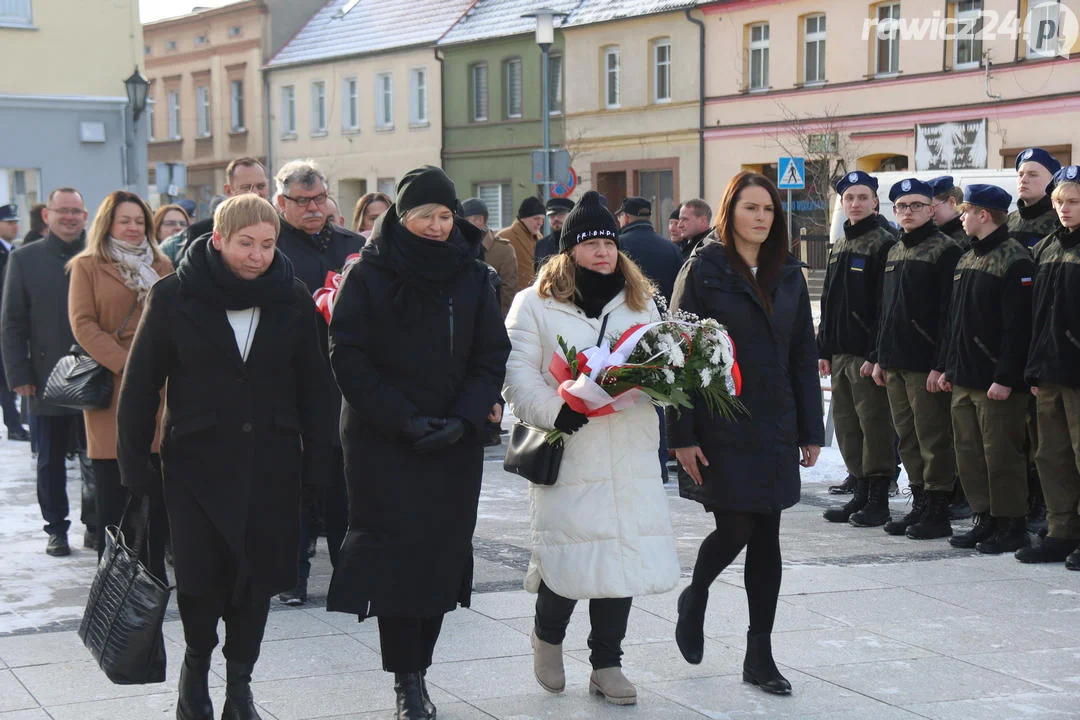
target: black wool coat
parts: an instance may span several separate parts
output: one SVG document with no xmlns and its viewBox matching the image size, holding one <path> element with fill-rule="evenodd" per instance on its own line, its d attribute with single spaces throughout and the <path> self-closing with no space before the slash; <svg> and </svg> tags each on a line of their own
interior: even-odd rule
<svg viewBox="0 0 1080 720">
<path fill-rule="evenodd" d="M 751 287 L 728 263 L 722 243 L 710 241 L 697 248 L 676 281 L 672 307 L 688 311 L 704 318 L 713 317 L 725 326 L 733 340 L 742 377 L 741 401 L 749 412 L 732 422 L 711 416 L 704 404 L 696 401 L 694 410 L 672 415 L 668 425 L 669 447 L 678 448 L 700 445 L 710 465 L 701 469 L 705 484 L 697 487 L 680 468 L 680 495 L 704 504 L 707 509 L 749 512 L 775 512 L 795 505 L 800 498 L 799 446 L 824 444 L 822 400 L 817 368 L 818 352 L 813 330 L 809 297 L 801 263 L 790 255 L 777 282 L 768 289 L 773 311 L 769 314 Z"/>
<path fill-rule="evenodd" d="M 296 586 L 301 478 L 329 477 L 323 469 L 330 460 L 334 417 L 326 402 L 332 381 L 318 347 L 315 304 L 302 283 L 295 279 L 280 301 L 262 307 L 247 361 L 243 361 L 223 306 L 214 306 L 176 274 L 160 280 L 151 291 L 130 352 L 118 401 L 118 459 L 124 485 L 153 493 L 154 477 L 146 472 L 162 385 L 168 384 L 161 447 L 164 498 L 170 521 L 178 592 L 217 597 L 250 590 L 255 597 L 271 595 Z M 201 249 L 197 240 L 190 252 Z"/>
<path fill-rule="evenodd" d="M 327 609 L 372 617 L 433 617 L 470 603 L 472 574 L 472 544 L 483 470 L 483 432 L 486 417 L 499 398 L 510 346 L 498 301 L 491 289 L 486 264 L 469 259 L 451 282 L 449 293 L 424 294 L 403 286 L 389 256 L 388 245 L 401 230 L 393 207 L 378 220 L 359 261 L 347 270 L 336 300 L 330 328 L 331 362 L 344 399 L 341 430 L 350 502 L 349 529 L 331 586 Z M 463 418 L 468 429 L 464 438 L 452 446 L 427 454 L 415 454 L 402 433 L 403 424 L 414 415 Z M 482 233 L 464 220 L 456 219 L 456 230 L 475 251 Z"/>
<path fill-rule="evenodd" d="M 670 303 L 675 280 L 683 264 L 682 252 L 675 244 L 656 233 L 648 220 L 639 220 L 625 226 L 620 232 L 619 245 L 620 250 L 633 260 L 655 285 L 666 301 Z"/>
</svg>

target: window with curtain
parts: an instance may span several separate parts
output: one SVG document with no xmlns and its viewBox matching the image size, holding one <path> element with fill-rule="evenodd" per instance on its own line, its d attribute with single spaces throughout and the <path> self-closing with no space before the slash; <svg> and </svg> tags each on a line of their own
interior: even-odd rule
<svg viewBox="0 0 1080 720">
<path fill-rule="evenodd" d="M 359 130 L 359 92 L 358 79 L 354 77 L 343 79 L 342 92 L 342 129 L 346 131 L 355 131 Z"/>
<path fill-rule="evenodd" d="M 604 53 L 605 95 L 605 107 L 610 108 L 619 108 L 621 101 L 621 73 L 620 50 L 618 46 L 613 46 L 605 49 Z"/>
<path fill-rule="evenodd" d="M 426 68 L 415 68 L 410 71 L 410 124 L 421 125 L 428 123 L 428 93 Z"/>
<path fill-rule="evenodd" d="M 504 61 L 504 75 L 505 85 L 504 89 L 505 103 L 505 116 L 509 119 L 520 118 L 522 114 L 522 62 L 520 58 L 512 58 Z"/>
<path fill-rule="evenodd" d="M 240 131 L 245 129 L 243 80 L 232 80 L 230 83 L 230 126 L 232 131 Z"/>
<path fill-rule="evenodd" d="M 289 85 L 281 87 L 281 131 L 283 135 L 292 135 L 296 133 L 296 113 L 295 90 L 294 86 Z"/>
<path fill-rule="evenodd" d="M 376 127 L 382 129 L 393 128 L 393 91 L 392 76 L 389 72 L 376 75 L 376 97 L 375 102 L 376 108 Z"/>
<path fill-rule="evenodd" d="M 322 134 L 326 132 L 327 128 L 327 108 L 326 85 L 324 81 L 317 81 L 312 83 L 311 88 L 311 134 Z"/>
<path fill-rule="evenodd" d="M 656 41 L 653 46 L 653 78 L 654 102 L 665 102 L 671 100 L 671 39 L 665 38 Z"/>
<path fill-rule="evenodd" d="M 211 135 L 210 95 L 210 88 L 207 86 L 197 86 L 196 91 L 197 129 L 197 137 L 207 137 Z"/>
<path fill-rule="evenodd" d="M 488 120 L 488 68 L 486 63 L 479 63 L 471 66 L 470 73 L 471 120 L 475 122 L 482 122 Z"/>
</svg>

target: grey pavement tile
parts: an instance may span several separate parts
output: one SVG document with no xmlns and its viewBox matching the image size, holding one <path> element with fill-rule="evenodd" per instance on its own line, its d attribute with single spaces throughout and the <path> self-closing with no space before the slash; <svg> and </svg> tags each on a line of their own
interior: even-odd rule
<svg viewBox="0 0 1080 720">
<path fill-rule="evenodd" d="M 1040 691 L 1039 686 L 998 673 L 980 668 L 959 660 L 937 656 L 933 657 L 898 661 L 888 661 L 805 669 L 805 672 L 823 680 L 893 705 L 908 706 L 918 703 L 1000 696 Z"/>
<path fill-rule="evenodd" d="M 314 637 L 336 634 L 341 632 L 337 627 L 312 614 L 304 612 L 297 608 L 290 608 L 269 613 L 263 642 L 297 638 Z"/>
<path fill-rule="evenodd" d="M 886 588 L 888 584 L 861 576 L 853 572 L 847 567 L 801 565 L 793 566 L 784 565 L 780 595 L 784 596 L 877 589 Z M 738 574 L 728 578 L 728 583 L 744 587 L 744 574 Z"/>
<path fill-rule="evenodd" d="M 0 656 L 9 668 L 51 663 L 63 659 L 88 659 L 92 657 L 75 631 L 70 632 L 36 633 L 4 637 L 0 638 Z"/>
<path fill-rule="evenodd" d="M 928 618 L 943 620 L 971 615 L 969 609 L 924 595 L 905 588 L 882 589 L 799 596 L 784 598 L 784 602 L 827 617 L 851 626 L 860 626 L 870 623 L 889 621 L 902 625 L 916 625 Z M 778 622 L 782 613 L 778 611 Z"/>
<path fill-rule="evenodd" d="M 637 704 L 629 706 L 615 706 L 600 697 L 589 694 L 585 688 L 570 690 L 558 695 L 544 692 L 537 687 L 540 694 L 525 695 L 478 700 L 475 705 L 495 718 L 510 720 L 619 720 L 626 718 L 677 720 L 701 720 L 702 714 L 639 687 Z M 438 716 L 443 717 L 441 707 Z"/>
<path fill-rule="evenodd" d="M 809 716 L 844 712 L 861 713 L 864 718 L 874 717 L 873 711 L 881 707 L 880 703 L 860 693 L 828 683 L 795 670 L 781 667 L 783 673 L 793 685 L 793 693 L 788 696 L 769 695 L 758 688 L 742 681 L 741 675 L 736 675 L 670 682 L 650 685 L 649 690 L 709 717 L 727 720 L 742 720 L 746 718 L 793 719 L 801 720 Z"/>
<path fill-rule="evenodd" d="M 520 632 L 499 621 L 485 618 L 481 621 L 444 626 L 435 649 L 433 659 L 436 663 L 527 654 L 532 653 L 528 638 Z"/>
<path fill-rule="evenodd" d="M 662 642 L 674 642 L 675 623 L 632 606 L 628 619 L 627 634 L 623 642 L 624 647 L 635 644 Z M 588 611 L 588 603 L 581 600 L 576 608 L 570 623 L 563 643 L 564 651 L 583 650 L 588 649 L 587 640 L 591 627 Z M 531 654 L 528 637 L 531 633 L 534 621 L 532 617 L 509 619 L 501 622 L 523 635 L 522 652 Z"/>
<path fill-rule="evenodd" d="M 62 662 L 24 667 L 11 670 L 42 706 L 46 707 L 66 703 L 85 702 L 140 695 L 149 695 L 175 689 L 176 672 L 166 673 L 171 682 L 148 685 L 115 685 L 109 682 L 103 673 L 92 660 Z"/>
<path fill-rule="evenodd" d="M 301 612 L 309 615 L 319 621 L 327 623 L 341 632 L 352 634 L 373 630 L 377 630 L 377 620 L 373 618 L 367 619 L 363 622 L 359 622 L 356 615 L 328 611 L 323 607 L 301 607 Z"/>
<path fill-rule="evenodd" d="M 909 705 L 907 709 L 931 720 L 969 720 L 980 717 L 1010 720 L 1021 718 L 1029 718 L 1041 720 L 1075 720 L 1080 714 L 1080 695 L 1071 693 L 1032 693 L 993 698 L 985 698 Z"/>
<path fill-rule="evenodd" d="M 39 704 L 31 694 L 26 689 L 17 677 L 9 670 L 0 670 L 0 711 L 6 712 L 11 711 L 38 708 Z"/>
<path fill-rule="evenodd" d="M 890 586 L 912 588 L 929 585 L 979 582 L 1010 579 L 1022 577 L 1024 566 L 1013 559 L 996 556 L 977 555 L 973 556 L 961 556 L 954 559 L 916 562 L 893 562 L 868 565 L 849 566 L 844 568 L 854 575 L 877 581 Z"/>
<path fill-rule="evenodd" d="M 928 650 L 859 628 L 837 628 L 839 629 L 775 632 L 772 636 L 773 655 L 778 662 L 800 669 L 827 666 L 928 657 L 934 654 Z M 745 636 L 739 636 L 730 642 L 740 651 L 746 647 Z"/>
<path fill-rule="evenodd" d="M 427 678 L 429 686 L 437 687 L 451 693 L 461 699 L 475 705 L 477 700 L 518 695 L 541 695 L 548 694 L 538 685 L 533 673 L 533 659 L 530 651 L 529 655 L 462 662 L 436 664 L 429 669 Z M 563 655 L 568 693 L 574 691 L 583 692 L 587 687 L 591 666 L 567 655 Z"/>
<path fill-rule="evenodd" d="M 177 697 L 174 692 L 149 695 L 67 704 L 53 704 L 48 707 L 49 713 L 54 720 L 113 720 L 118 718 L 174 720 L 176 712 Z M 220 711 L 224 700 L 224 689 L 210 692 L 215 708 Z"/>
<path fill-rule="evenodd" d="M 1074 623 L 1080 624 L 1080 592 L 1069 589 L 1054 589 L 1042 583 L 1027 580 L 1001 580 L 976 583 L 959 583 L 948 585 L 937 585 L 918 588 L 918 593 L 989 616 L 999 616 L 1014 617 L 1020 614 L 1033 613 L 1061 613 L 1069 616 Z"/>
<path fill-rule="evenodd" d="M 804 720 L 867 720 L 871 718 L 875 720 L 925 720 L 925 717 L 914 712 L 882 703 L 878 703 L 874 706 L 854 711 L 835 712 L 829 711 L 822 713 L 805 716 Z M 964 719 L 970 720 L 970 717 Z"/>
<path fill-rule="evenodd" d="M 1038 684 L 1055 691 L 1062 691 L 1080 695 L 1080 646 L 1070 648 L 1044 649 L 1014 652 L 1007 652 L 971 655 L 960 655 L 958 659 L 1017 678 Z"/>
<path fill-rule="evenodd" d="M 493 619 L 502 620 L 511 618 L 530 617 L 534 616 L 536 598 L 535 594 L 520 590 L 473 595 L 471 606 L 473 611 Z"/>
<path fill-rule="evenodd" d="M 1008 618 L 996 617 L 992 618 L 972 613 L 961 617 L 936 618 L 928 617 L 916 623 L 894 622 L 889 619 L 889 613 L 885 611 L 879 621 L 861 624 L 863 629 L 944 655 L 954 655 L 987 652 L 1017 651 L 1076 646 L 1080 643 L 1080 628 L 1076 637 L 1047 631 L 1042 628 L 1037 615 L 1025 615 Z"/>
<path fill-rule="evenodd" d="M 437 705 L 437 717 L 441 720 L 493 720 L 493 716 L 467 703 L 455 702 L 453 703 Z M 330 716 L 321 716 L 317 720 L 389 720 L 390 716 L 386 710 Z M 1 715 L 0 720 L 4 720 Z"/>
<path fill-rule="evenodd" d="M 52 720 L 48 714 L 43 709 L 32 709 L 28 710 L 20 710 L 9 712 L 0 712 L 0 720 Z"/>
<path fill-rule="evenodd" d="M 665 642 L 624 646 L 624 654 L 621 661 L 628 679 L 636 684 L 645 684 L 692 678 L 741 673 L 743 651 L 728 646 L 718 641 L 706 638 L 704 657 L 699 665 L 691 665 L 684 660 L 676 644 L 670 640 Z M 589 651 L 582 650 L 566 653 L 584 663 L 588 663 Z"/>
<path fill-rule="evenodd" d="M 259 706 L 265 708 L 279 720 L 310 720 L 314 718 L 356 717 L 366 712 L 381 711 L 388 717 L 394 705 L 393 676 L 380 670 L 308 677 L 266 682 L 253 682 L 252 689 Z M 433 703 L 441 708 L 459 700 L 432 683 L 433 673 L 430 669 L 428 686 Z"/>
<path fill-rule="evenodd" d="M 382 667 L 379 655 L 353 637 L 346 635 L 300 638 L 263 643 L 258 663 L 252 677 L 259 682 L 373 670 Z M 224 674 L 225 658 L 215 653 L 213 667 L 219 674 Z"/>
</svg>

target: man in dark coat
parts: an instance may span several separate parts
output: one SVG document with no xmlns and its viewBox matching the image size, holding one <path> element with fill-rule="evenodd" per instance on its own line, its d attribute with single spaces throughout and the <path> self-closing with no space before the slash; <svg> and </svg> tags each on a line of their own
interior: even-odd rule
<svg viewBox="0 0 1080 720">
<path fill-rule="evenodd" d="M 177 273 L 157 282 L 150 294 L 126 364 L 118 405 L 118 458 L 123 483 L 136 495 L 163 495 L 170 520 L 179 606 L 187 648 L 180 678 L 177 718 L 214 718 L 206 685 L 218 620 L 225 618 L 226 702 L 222 718 L 257 718 L 249 686 L 272 595 L 295 586 L 301 485 L 327 475 L 318 469 L 326 463 L 335 426 L 328 398 L 332 383 L 317 345 L 315 305 L 305 286 L 294 277 L 288 258 L 273 249 L 278 217 L 270 204 L 250 194 L 225 201 L 217 213 L 220 233 L 196 239 Z M 168 386 L 160 455 L 164 477 L 148 472 L 162 386 Z M 245 235 L 258 249 L 259 263 L 252 269 L 251 251 L 240 245 Z M 261 220 L 244 227 L 254 215 Z"/>
<path fill-rule="evenodd" d="M 534 266 L 537 271 L 547 258 L 559 253 L 559 240 L 565 219 L 574 206 L 574 202 L 566 198 L 550 198 L 545 205 L 547 219 L 551 232 L 538 241 L 535 249 Z"/>
<path fill-rule="evenodd" d="M 666 301 L 670 302 L 676 276 L 683 265 L 682 254 L 674 243 L 666 240 L 654 230 L 651 222 L 652 204 L 643 197 L 629 197 L 624 199 L 620 208 L 616 214 L 616 219 L 620 225 L 620 249 L 635 262 L 657 287 Z"/>
<path fill-rule="evenodd" d="M 684 260 L 688 259 L 695 248 L 702 244 L 712 231 L 712 211 L 709 205 L 702 199 L 691 199 L 682 204 L 679 211 L 679 231 L 681 235 L 681 240 L 677 245 L 681 250 Z"/>
<path fill-rule="evenodd" d="M 278 187 L 277 206 L 282 218 L 277 248 L 291 261 L 296 276 L 312 294 L 323 286 L 329 273 L 341 273 L 347 257 L 359 252 L 366 241 L 362 236 L 332 223 L 329 211 L 326 177 L 311 161 L 299 160 L 285 164 L 275 177 Z M 310 564 L 308 549 L 314 530 L 312 516 L 318 514 L 318 505 L 323 507 L 330 561 L 336 566 L 338 551 L 345 534 L 347 518 L 347 496 L 345 490 L 344 464 L 338 433 L 334 433 L 335 461 L 331 469 L 332 477 L 311 483 L 327 487 L 324 502 L 320 503 L 313 498 L 305 498 L 298 551 L 299 575 L 297 586 L 278 598 L 287 605 L 300 605 L 306 601 Z M 329 373 L 330 368 L 327 324 L 320 314 L 317 321 L 320 347 Z M 334 409 L 336 417 L 340 410 L 341 395 L 337 388 L 331 388 L 331 396 L 325 399 Z"/>
<path fill-rule="evenodd" d="M 7 436 L 9 440 L 29 441 L 28 431 L 22 426 L 16 400 L 16 394 L 7 385 L 2 362 L 0 362 L 0 408 L 3 414 L 3 421 L 7 428 Z M 18 236 L 18 225 L 17 206 L 13 204 L 0 206 L 0 301 L 2 301 L 4 276 L 9 255 L 13 249 L 13 244 Z"/>
<path fill-rule="evenodd" d="M 44 387 L 54 366 L 75 342 L 68 317 L 68 280 L 65 268 L 68 261 L 84 248 L 87 213 L 81 194 L 73 188 L 59 188 L 50 193 L 44 215 L 50 231 L 45 239 L 17 249 L 10 255 L 4 285 L 1 326 L 4 367 L 9 386 L 19 395 L 30 397 L 30 410 L 34 414 L 37 451 L 37 489 L 39 503 L 49 537 L 46 552 L 54 557 L 71 554 L 67 539 L 69 505 L 66 488 L 66 458 L 72 439 L 81 429 L 82 412 L 49 404 L 43 400 Z"/>
<path fill-rule="evenodd" d="M 457 204 L 452 182 L 437 168 L 425 167 L 409 172 L 398 185 L 397 202 L 378 219 L 358 261 L 347 269 L 336 300 L 330 329 L 331 362 L 344 398 L 342 428 L 350 502 L 349 530 L 327 599 L 327 609 L 378 618 L 384 670 L 395 672 L 400 717 L 424 717 L 400 713 L 421 683 L 421 672 L 429 666 L 444 614 L 470 602 L 473 570 L 472 543 L 483 470 L 483 430 L 500 393 L 510 346 L 497 299 L 489 284 L 487 266 L 475 259 L 482 232 L 450 211 Z M 430 203 L 444 206 L 420 235 L 406 228 L 415 219 L 409 211 Z"/>
</svg>

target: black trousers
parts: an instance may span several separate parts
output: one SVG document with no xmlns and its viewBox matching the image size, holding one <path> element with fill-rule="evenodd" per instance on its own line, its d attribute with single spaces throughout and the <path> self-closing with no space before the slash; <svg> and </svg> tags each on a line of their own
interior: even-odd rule
<svg viewBox="0 0 1080 720">
<path fill-rule="evenodd" d="M 14 391 L 7 389 L 0 381 L 0 411 L 2 411 L 3 421 L 9 431 L 16 431 L 23 429 Z"/>
<path fill-rule="evenodd" d="M 444 617 L 440 615 L 432 618 L 410 618 L 378 617 L 378 622 L 383 669 L 388 672 L 399 673 L 411 673 L 425 671 L 432 663 L 433 651 L 439 636 Z"/>
<path fill-rule="evenodd" d="M 621 642 L 625 636 L 632 598 L 597 598 L 589 600 L 589 609 L 591 628 L 587 643 L 591 651 L 590 661 L 594 669 L 621 667 Z M 562 643 L 577 601 L 560 596 L 541 582 L 538 593 L 534 626 L 537 637 L 547 643 L 556 644 Z"/>
<path fill-rule="evenodd" d="M 347 488 L 344 471 L 344 460 L 342 448 L 335 448 L 335 462 L 332 476 L 323 493 L 323 503 L 317 503 L 323 507 L 323 522 L 331 565 L 336 568 L 338 555 L 348 524 L 348 503 Z M 300 509 L 300 524 L 298 550 L 298 580 L 307 581 L 310 575 L 311 563 L 306 552 L 312 536 L 317 537 L 317 529 L 311 521 L 312 509 L 305 501 Z"/>
<path fill-rule="evenodd" d="M 259 656 L 270 605 L 270 597 L 248 598 L 241 601 L 231 600 L 227 597 L 227 592 L 224 588 L 219 596 L 204 596 L 179 593 L 177 599 L 187 647 L 194 655 L 209 656 L 218 643 L 217 626 L 219 619 L 225 619 L 225 638 L 223 653 L 227 661 L 255 664 Z"/>
<path fill-rule="evenodd" d="M 69 507 L 66 485 L 66 456 L 71 446 L 73 436 L 81 415 L 38 415 L 33 428 L 38 452 L 37 463 L 37 496 L 42 516 L 45 521 L 44 530 L 50 534 L 66 533 L 71 524 L 68 519 Z"/>
<path fill-rule="evenodd" d="M 118 462 L 114 460 L 92 460 L 96 484 L 96 500 L 98 524 L 96 529 L 99 561 L 104 550 L 105 529 L 107 525 L 120 526 L 121 519 L 130 497 L 128 490 L 122 486 Z M 164 554 L 165 542 L 168 536 L 168 519 L 162 498 L 151 496 L 148 547 L 139 548 L 140 558 L 150 572 L 163 581 L 167 582 Z M 129 544 L 135 541 L 129 525 L 121 528 L 125 533 L 125 539 Z M 160 461 L 156 455 L 151 457 L 154 465 L 160 473 Z"/>
</svg>

